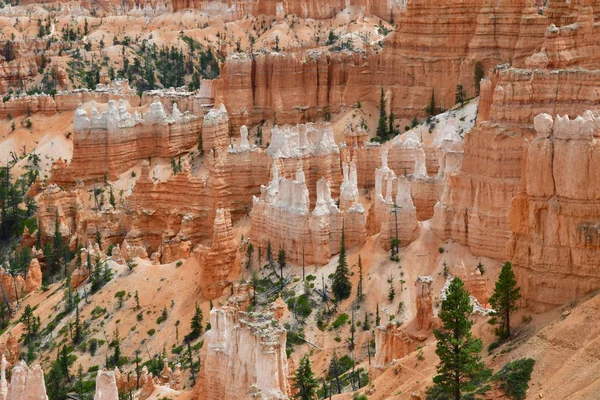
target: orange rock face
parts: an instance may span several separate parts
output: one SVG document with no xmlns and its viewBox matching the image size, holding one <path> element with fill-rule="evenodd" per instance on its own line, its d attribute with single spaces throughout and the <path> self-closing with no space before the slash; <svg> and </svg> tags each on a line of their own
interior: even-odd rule
<svg viewBox="0 0 600 400">
<path fill-rule="evenodd" d="M 375 332 L 376 353 L 373 362 L 373 366 L 377 368 L 386 368 L 390 366 L 395 359 L 399 359 L 409 354 L 417 348 L 417 343 L 401 328 L 392 323 L 388 323 L 385 327 L 381 326 L 376 327 Z"/>
<path fill-rule="evenodd" d="M 151 104 L 150 109 L 143 117 L 137 114 L 130 115 L 124 102 L 117 103 L 111 100 L 106 111 L 100 115 L 93 105 L 90 118 L 81 106 L 76 110 L 74 120 L 74 139 L 73 158 L 68 166 L 53 170 L 53 181 L 60 184 L 74 183 L 74 179 L 91 180 L 105 177 L 111 180 L 116 179 L 119 175 L 135 165 L 139 161 L 153 156 L 164 157 L 173 157 L 196 145 L 201 131 L 201 121 L 198 117 L 182 114 L 175 108 L 171 116 L 167 115 L 162 104 L 157 100 Z"/>
<path fill-rule="evenodd" d="M 581 70 L 552 72 L 509 69 L 498 74 L 488 121 L 481 121 L 481 115 L 475 128 L 465 136 L 464 157 L 461 170 L 446 175 L 445 188 L 440 201 L 435 207 L 432 229 L 442 238 L 451 238 L 469 246 L 472 253 L 502 260 L 507 257 L 506 246 L 511 234 L 509 215 L 511 201 L 520 191 L 523 155 L 527 145 L 525 140 L 533 138 L 534 132 L 532 128 L 534 113 L 544 110 L 560 113 L 584 112 L 590 98 L 594 98 L 597 87 L 597 72 Z"/>
<path fill-rule="evenodd" d="M 201 351 L 201 364 L 205 366 L 200 372 L 191 397 L 195 400 L 218 400 L 222 399 L 241 400 L 251 397 L 284 398 L 289 394 L 288 363 L 285 350 L 286 340 L 285 330 L 267 316 L 242 312 L 230 307 L 212 309 L 210 314 L 211 330 L 206 333 L 205 343 Z"/>
<path fill-rule="evenodd" d="M 510 225 L 512 236 L 507 247 L 509 258 L 513 260 L 517 277 L 523 288 L 523 293 L 529 305 L 537 309 L 544 309 L 567 301 L 600 287 L 600 277 L 597 273 L 597 262 L 600 257 L 600 239 L 598 222 L 600 218 L 600 181 L 594 172 L 600 164 L 598 141 L 600 134 L 598 118 L 589 111 L 571 121 L 568 116 L 553 118 L 546 113 L 536 117 L 534 123 L 537 135 L 528 147 L 523 169 L 523 181 L 520 193 L 513 199 L 510 214 Z"/>
<path fill-rule="evenodd" d="M 433 328 L 437 322 L 433 312 L 433 301 L 431 291 L 432 278 L 428 276 L 419 276 L 415 282 L 416 292 L 416 326 L 417 330 L 429 330 Z"/>
<path fill-rule="evenodd" d="M 238 245 L 233 236 L 231 217 L 229 210 L 223 209 L 217 209 L 214 221 L 213 230 L 213 239 L 211 247 L 206 247 L 202 245 L 196 246 L 191 255 L 183 265 L 184 267 L 195 268 L 200 271 L 199 286 L 202 296 L 206 299 L 212 299 L 221 296 L 223 289 L 232 282 L 236 275 L 239 268 L 239 262 Z"/>
<path fill-rule="evenodd" d="M 33 258 L 28 268 L 25 281 L 25 285 L 24 289 L 27 294 L 40 289 L 42 285 L 42 274 L 40 265 L 39 261 L 35 258 Z"/>
</svg>

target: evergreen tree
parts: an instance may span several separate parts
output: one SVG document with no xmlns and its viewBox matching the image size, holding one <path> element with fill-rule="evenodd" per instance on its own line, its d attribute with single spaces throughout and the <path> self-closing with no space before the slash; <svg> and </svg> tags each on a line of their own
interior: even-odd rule
<svg viewBox="0 0 600 400">
<path fill-rule="evenodd" d="M 314 374 L 311 368 L 311 363 L 308 355 L 304 355 L 301 359 L 293 378 L 293 386 L 296 390 L 296 393 L 293 398 L 303 400 L 313 400 L 318 386 L 318 381 L 314 378 Z"/>
<path fill-rule="evenodd" d="M 494 332 L 501 338 L 507 338 L 511 336 L 510 323 L 510 313 L 518 310 L 518 301 L 521 297 L 520 291 L 510 262 L 506 262 L 503 266 L 495 286 L 494 292 L 490 298 L 489 302 L 494 311 L 489 323 L 493 325 L 499 325 Z"/>
<path fill-rule="evenodd" d="M 253 271 L 251 281 L 252 281 L 253 293 L 253 303 L 254 309 L 256 309 L 257 303 L 257 289 L 259 281 L 258 273 L 255 271 Z"/>
<path fill-rule="evenodd" d="M 340 370 L 339 361 L 336 354 L 335 349 L 330 362 L 329 369 L 329 376 L 331 383 L 331 391 L 333 391 L 333 382 L 335 381 L 337 389 L 337 394 L 341 393 L 342 388 L 340 379 L 339 374 L 340 376 Z"/>
<path fill-rule="evenodd" d="M 254 251 L 254 247 L 252 243 L 250 242 L 248 245 L 246 253 L 247 258 L 247 262 L 246 267 L 248 269 L 252 268 L 251 267 L 252 256 Z"/>
<path fill-rule="evenodd" d="M 483 347 L 481 339 L 472 338 L 471 329 L 473 322 L 470 318 L 473 308 L 470 302 L 469 292 L 464 288 L 464 283 L 458 278 L 454 278 L 449 287 L 445 298 L 442 302 L 439 316 L 443 324 L 443 329 L 433 331 L 437 341 L 436 353 L 440 359 L 440 363 L 437 367 L 437 375 L 433 378 L 434 386 L 428 389 L 428 398 L 440 399 L 444 398 L 458 400 L 485 392 L 488 388 L 484 384 L 491 374 L 490 370 L 486 369 L 479 354 Z"/>
<path fill-rule="evenodd" d="M 195 313 L 191 320 L 190 325 L 191 332 L 183 339 L 187 342 L 191 342 L 200 336 L 203 328 L 202 324 L 203 320 L 203 314 L 200 308 L 196 302 Z"/>
<path fill-rule="evenodd" d="M 344 226 L 342 229 L 341 245 L 338 264 L 334 273 L 332 286 L 332 290 L 337 301 L 340 301 L 346 299 L 350 296 L 352 287 L 349 277 L 349 271 L 346 258 L 345 237 Z"/>
<path fill-rule="evenodd" d="M 363 277 L 362 264 L 361 257 L 359 254 L 358 261 L 359 275 L 359 279 L 357 289 L 357 301 L 361 303 L 364 298 L 363 287 Z"/>
<path fill-rule="evenodd" d="M 370 322 L 368 312 L 365 312 L 365 315 L 362 327 L 363 327 L 363 330 L 366 331 L 370 330 Z"/>
<path fill-rule="evenodd" d="M 393 282 L 394 281 L 393 276 L 390 275 L 390 276 L 387 281 L 388 281 L 389 285 L 390 285 L 388 293 L 388 299 L 390 302 L 394 300 L 395 296 L 395 290 Z"/>
<path fill-rule="evenodd" d="M 120 343 L 120 338 L 119 334 L 118 329 L 115 329 L 112 342 L 111 343 L 111 347 L 115 348 L 114 349 L 113 355 L 111 357 L 109 361 L 109 366 L 114 368 L 115 367 L 119 367 L 120 365 L 121 356 Z"/>
<path fill-rule="evenodd" d="M 67 398 L 68 388 L 68 382 L 70 381 L 69 368 L 72 362 L 69 358 L 66 346 L 64 346 L 59 350 L 56 361 L 52 365 L 49 372 L 45 377 L 47 395 L 49 399 L 55 400 Z"/>
<path fill-rule="evenodd" d="M 114 195 L 113 188 L 114 187 L 110 186 L 109 197 L 109 203 L 113 208 L 116 207 L 116 200 Z"/>
<path fill-rule="evenodd" d="M 384 90 L 385 89 L 381 88 L 380 103 L 380 114 L 377 127 L 376 134 L 379 141 L 383 143 L 388 140 L 388 136 L 387 117 L 386 112 L 385 97 Z"/>
<path fill-rule="evenodd" d="M 435 91 L 433 88 L 429 105 L 426 108 L 426 112 L 427 112 L 429 116 L 434 116 L 436 112 L 435 95 Z"/>
<path fill-rule="evenodd" d="M 273 257 L 271 243 L 269 238 L 268 240 L 266 254 L 269 265 L 273 268 Z"/>
<path fill-rule="evenodd" d="M 376 309 L 376 318 L 375 322 L 376 326 L 380 326 L 380 322 L 381 322 L 380 318 L 379 309 L 378 303 L 377 302 Z"/>
<path fill-rule="evenodd" d="M 55 218 L 55 230 L 53 238 L 52 253 L 52 265 L 48 265 L 51 271 L 51 275 L 55 275 L 57 273 L 60 266 L 60 260 L 63 254 L 63 239 L 59 227 L 59 216 L 57 210 Z"/>
<path fill-rule="evenodd" d="M 134 297 L 136 304 L 136 310 L 139 310 L 141 307 L 139 301 L 139 295 L 137 289 L 134 296 Z"/>
<path fill-rule="evenodd" d="M 74 325 L 73 342 L 78 345 L 81 341 L 83 336 L 82 331 L 82 326 L 81 328 L 79 309 L 78 305 L 76 305 L 76 317 Z"/>
<path fill-rule="evenodd" d="M 27 305 L 21 317 L 21 322 L 25 325 L 24 342 L 25 344 L 29 345 L 37 335 L 39 327 L 36 322 L 36 317 L 33 312 L 33 308 L 29 305 Z"/>
<path fill-rule="evenodd" d="M 285 251 L 282 247 L 279 251 L 278 256 L 278 262 L 280 269 L 281 286 L 284 287 L 284 279 L 283 270 L 286 265 L 286 256 Z"/>
<path fill-rule="evenodd" d="M 456 95 L 455 97 L 456 103 L 460 103 L 462 108 L 462 106 L 464 106 L 466 95 L 462 84 L 458 84 L 456 88 Z"/>
<path fill-rule="evenodd" d="M 91 291 L 92 293 L 96 293 L 103 285 L 103 280 L 101 263 L 99 258 L 96 258 L 96 262 L 94 268 L 92 272 L 91 281 Z"/>
</svg>

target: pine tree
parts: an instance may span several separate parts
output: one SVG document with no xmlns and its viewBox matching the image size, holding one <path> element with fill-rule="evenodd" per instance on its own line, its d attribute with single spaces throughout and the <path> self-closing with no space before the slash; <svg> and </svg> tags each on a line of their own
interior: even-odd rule
<svg viewBox="0 0 600 400">
<path fill-rule="evenodd" d="M 59 227 L 59 216 L 57 210 L 55 218 L 55 230 L 53 238 L 52 257 L 52 265 L 48 265 L 51 275 L 55 275 L 60 264 L 60 260 L 62 256 L 63 250 L 63 239 Z"/>
<path fill-rule="evenodd" d="M 339 369 L 339 363 L 336 352 L 334 350 L 334 352 L 331 359 L 329 367 L 329 377 L 331 381 L 331 385 L 333 388 L 333 381 L 337 382 L 336 383 L 337 389 L 337 394 L 341 393 L 341 382 L 339 376 L 340 373 Z"/>
<path fill-rule="evenodd" d="M 428 389 L 428 396 L 438 398 L 451 398 L 455 400 L 460 400 L 466 395 L 472 396 L 477 393 L 484 393 L 488 386 L 481 386 L 491 374 L 490 370 L 486 369 L 479 354 L 483 347 L 481 339 L 472 338 L 471 329 L 473 322 L 470 318 L 473 308 L 470 302 L 470 296 L 463 283 L 459 278 L 454 278 L 449 287 L 445 298 L 442 302 L 439 316 L 443 323 L 443 329 L 433 331 L 437 341 L 436 353 L 440 359 L 440 363 L 437 367 L 437 375 L 433 378 L 434 386 Z"/>
<path fill-rule="evenodd" d="M 503 266 L 495 286 L 494 292 L 490 298 L 489 302 L 494 311 L 489 323 L 493 325 L 499 325 L 495 332 L 500 338 L 507 338 L 511 336 L 510 325 L 510 313 L 518 310 L 518 301 L 521 297 L 520 291 L 510 262 L 506 262 Z"/>
<path fill-rule="evenodd" d="M 430 116 L 434 116 L 436 111 L 435 98 L 435 91 L 433 88 L 429 105 L 426 107 L 426 111 L 429 115 Z"/>
<path fill-rule="evenodd" d="M 110 186 L 109 197 L 109 203 L 113 208 L 116 207 L 116 200 L 114 195 L 113 188 L 114 187 Z"/>
<path fill-rule="evenodd" d="M 458 84 L 456 88 L 456 95 L 455 97 L 456 103 L 460 103 L 461 104 L 461 108 L 464 104 L 466 95 L 462 84 Z"/>
<path fill-rule="evenodd" d="M 112 347 L 114 348 L 114 352 L 110 360 L 110 365 L 113 367 L 119 367 L 120 365 L 121 356 L 120 343 L 120 338 L 119 333 L 117 328 L 114 333 L 113 339 L 111 343 Z"/>
<path fill-rule="evenodd" d="M 136 310 L 139 310 L 141 308 L 139 300 L 139 295 L 137 289 L 134 296 L 134 297 L 136 304 Z"/>
<path fill-rule="evenodd" d="M 273 257 L 271 243 L 269 238 L 268 240 L 266 252 L 267 260 L 270 266 L 273 267 Z"/>
<path fill-rule="evenodd" d="M 375 322 L 376 326 L 380 326 L 381 318 L 380 320 L 379 307 L 377 302 L 376 309 L 376 318 Z"/>
<path fill-rule="evenodd" d="M 357 289 L 357 300 L 358 302 L 362 302 L 364 298 L 363 287 L 363 275 L 361 258 L 360 254 L 358 258 L 359 279 Z"/>
<path fill-rule="evenodd" d="M 94 268 L 92 272 L 91 281 L 91 292 L 94 293 L 98 291 L 103 285 L 102 270 L 102 269 L 99 257 L 98 259 L 97 257 L 96 262 Z"/>
<path fill-rule="evenodd" d="M 342 227 L 341 245 L 338 264 L 334 273 L 332 286 L 332 290 L 337 301 L 340 301 L 346 299 L 350 296 L 352 287 L 349 277 L 349 272 L 346 258 L 345 237 L 344 227 Z"/>
<path fill-rule="evenodd" d="M 194 340 L 200 336 L 202 332 L 203 313 L 197 303 L 196 304 L 195 309 L 195 313 L 191 320 L 190 325 L 190 330 L 191 330 L 190 334 L 186 335 L 185 340 L 186 342 L 190 342 Z"/>
<path fill-rule="evenodd" d="M 363 330 L 366 331 L 370 330 L 370 322 L 368 312 L 365 312 L 365 315 L 362 327 L 363 327 Z"/>
<path fill-rule="evenodd" d="M 278 262 L 280 269 L 281 286 L 284 287 L 284 279 L 283 270 L 286 265 L 286 256 L 285 251 L 282 247 L 279 251 L 278 256 Z"/>
<path fill-rule="evenodd" d="M 395 117 L 393 112 L 390 112 L 389 118 L 388 129 L 388 138 L 392 138 L 396 136 L 400 133 L 398 129 L 395 126 Z"/>
<path fill-rule="evenodd" d="M 297 392 L 293 398 L 303 400 L 313 400 L 318 386 L 318 381 L 314 378 L 314 374 L 311 368 L 311 363 L 308 355 L 304 355 L 301 359 L 293 378 L 293 386 Z"/>
<path fill-rule="evenodd" d="M 73 341 L 75 344 L 79 344 L 81 342 L 82 338 L 82 326 L 81 328 L 79 309 L 78 305 L 76 305 L 76 317 L 74 325 Z"/>
<path fill-rule="evenodd" d="M 390 285 L 388 293 L 388 299 L 390 302 L 394 300 L 395 296 L 394 280 L 393 276 L 389 275 L 391 276 L 387 279 L 387 281 L 389 284 Z"/>
<path fill-rule="evenodd" d="M 253 306 L 256 312 L 257 300 L 257 288 L 259 283 L 259 279 L 257 271 L 253 271 L 251 281 L 252 281 L 253 293 Z"/>
<path fill-rule="evenodd" d="M 250 242 L 248 245 L 247 252 L 246 250 L 247 261 L 246 268 L 248 269 L 252 268 L 251 267 L 252 256 L 254 251 L 254 247 L 252 243 Z"/>
<path fill-rule="evenodd" d="M 380 103 L 380 114 L 377 127 L 376 134 L 379 141 L 383 143 L 388 140 L 388 136 L 387 117 L 386 112 L 385 97 L 384 90 L 385 89 L 381 88 Z"/>
</svg>

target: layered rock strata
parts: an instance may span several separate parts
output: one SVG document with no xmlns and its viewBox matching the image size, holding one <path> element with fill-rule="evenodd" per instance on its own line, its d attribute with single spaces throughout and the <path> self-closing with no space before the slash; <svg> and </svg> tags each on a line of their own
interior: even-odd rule
<svg viewBox="0 0 600 400">
<path fill-rule="evenodd" d="M 152 157 L 172 157 L 190 149 L 198 143 L 201 131 L 201 120 L 197 117 L 187 114 L 181 114 L 174 105 L 172 116 L 167 115 L 162 104 L 157 100 L 151 104 L 148 112 L 142 116 L 137 113 L 130 114 L 124 101 L 117 102 L 110 100 L 107 111 L 100 114 L 92 103 L 91 116 L 81 106 L 76 110 L 73 125 L 74 131 L 73 158 L 68 166 L 61 168 L 53 168 L 52 180 L 60 185 L 73 184 L 75 179 L 89 180 L 106 178 L 112 181 L 140 161 Z"/>
<path fill-rule="evenodd" d="M 507 246 L 508 258 L 513 261 L 516 275 L 528 305 L 536 309 L 542 310 L 571 300 L 600 287 L 600 275 L 597 271 L 597 265 L 600 258 L 600 181 L 596 172 L 600 165 L 600 152 L 598 148 L 600 133 L 600 118 L 588 111 L 572 120 L 568 116 L 552 118 L 549 114 L 539 114 L 534 121 L 536 138 L 529 144 L 523 166 L 523 178 L 519 193 L 513 198 L 510 211 L 510 229 L 512 234 Z"/>
<path fill-rule="evenodd" d="M 376 352 L 373 361 L 374 368 L 388 368 L 396 360 L 404 357 L 409 354 L 417 348 L 417 342 L 410 337 L 402 328 L 393 323 L 389 323 L 385 326 L 379 326 L 375 328 L 375 338 Z"/>
<path fill-rule="evenodd" d="M 481 100 L 484 107 L 489 107 L 489 111 L 485 110 L 478 117 L 477 126 L 465 136 L 464 155 L 461 169 L 446 175 L 444 191 L 439 202 L 435 207 L 432 229 L 443 239 L 451 238 L 469 246 L 471 253 L 498 259 L 507 259 L 506 246 L 510 236 L 509 214 L 511 201 L 520 191 L 523 155 L 526 147 L 526 139 L 532 139 L 534 132 L 531 125 L 535 114 L 544 111 L 563 113 L 581 112 L 600 101 L 596 93 L 599 87 L 597 71 L 574 70 L 570 71 L 533 71 L 509 69 L 497 71 L 488 85 L 493 85 L 493 101 L 483 96 L 489 96 L 490 88 L 486 88 Z M 483 121 L 484 116 L 489 116 L 489 120 Z"/>
<path fill-rule="evenodd" d="M 238 245 L 233 236 L 231 217 L 229 210 L 223 209 L 217 209 L 215 215 L 213 227 L 213 239 L 210 247 L 199 245 L 195 247 L 191 255 L 183 265 L 200 270 L 200 286 L 201 295 L 206 299 L 213 299 L 222 295 L 222 290 L 235 279 L 239 266 Z"/>
<path fill-rule="evenodd" d="M 7 384 L 6 373 L 7 362 L 3 356 L 1 363 L 0 390 L 0 399 L 5 400 L 48 400 L 45 387 L 44 374 L 40 366 L 36 365 L 28 367 L 24 361 L 21 361 L 12 369 L 10 383 Z"/>
<path fill-rule="evenodd" d="M 201 364 L 205 367 L 200 370 L 197 383 L 194 388 L 192 398 L 196 400 L 218 400 L 223 399 L 240 400 L 250 398 L 287 399 L 290 389 L 288 381 L 288 364 L 286 352 L 286 331 L 268 315 L 242 312 L 230 307 L 213 308 L 210 313 L 211 330 L 206 333 L 205 340 L 201 355 Z"/>
<path fill-rule="evenodd" d="M 342 226 L 346 231 L 347 245 L 362 244 L 365 239 L 365 209 L 354 195 L 358 192 L 355 179 L 347 175 L 348 180 L 344 182 L 344 191 L 345 203 L 348 207 L 345 212 L 340 211 L 332 198 L 329 183 L 324 177 L 317 182 L 317 198 L 314 210 L 309 213 L 309 194 L 303 170 L 299 169 L 294 180 L 280 177 L 277 164 L 273 164 L 272 179 L 268 186 L 261 187 L 261 197 L 254 197 L 251 215 L 252 225 L 251 237 L 256 245 L 264 252 L 270 243 L 272 249 L 286 248 L 286 257 L 294 262 L 304 262 L 322 265 L 328 263 L 331 256 L 339 252 L 341 242 Z M 346 171 L 350 168 L 346 165 Z"/>
</svg>

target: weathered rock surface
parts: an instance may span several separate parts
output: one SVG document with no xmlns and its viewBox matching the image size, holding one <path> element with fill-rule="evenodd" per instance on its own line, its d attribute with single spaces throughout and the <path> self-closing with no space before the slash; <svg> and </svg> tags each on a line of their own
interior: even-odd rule
<svg viewBox="0 0 600 400">
<path fill-rule="evenodd" d="M 96 379 L 96 390 L 94 400 L 119 400 L 119 395 L 117 387 L 117 383 L 115 373 L 114 371 L 100 370 L 102 371 L 98 371 Z"/>
<path fill-rule="evenodd" d="M 193 391 L 193 400 L 218 400 L 222 399 L 241 400 L 251 397 L 270 399 L 286 399 L 290 390 L 288 380 L 288 363 L 285 350 L 286 344 L 286 332 L 270 317 L 263 314 L 245 313 L 229 307 L 211 309 L 210 316 L 211 330 L 207 332 L 201 354 L 202 368 Z"/>
<path fill-rule="evenodd" d="M 390 366 L 394 360 L 399 359 L 409 354 L 417 348 L 417 342 L 412 339 L 401 327 L 397 326 L 393 323 L 389 323 L 385 326 L 379 326 L 375 328 L 375 336 L 376 352 L 373 361 L 374 368 L 386 368 Z"/>
<path fill-rule="evenodd" d="M 24 361 L 20 361 L 12 370 L 10 384 L 9 383 L 6 400 L 48 400 L 46 393 L 44 378 L 44 374 L 40 366 L 37 364 L 29 368 Z M 2 382 L 0 382 L 0 386 L 4 386 L 5 382 L 5 368 L 6 364 L 3 359 L 2 366 Z M 0 392 L 4 391 L 0 388 Z"/>
<path fill-rule="evenodd" d="M 214 220 L 212 245 L 208 247 L 201 245 L 196 246 L 188 259 L 183 265 L 183 267 L 197 268 L 200 272 L 199 279 L 199 289 L 202 296 L 206 299 L 212 299 L 218 297 L 222 294 L 222 290 L 235 279 L 239 266 L 239 262 L 238 245 L 233 236 L 231 217 L 229 210 L 223 209 L 217 209 Z"/>
<path fill-rule="evenodd" d="M 118 105 L 113 99 L 109 101 L 107 110 L 100 115 L 93 104 L 90 116 L 81 106 L 76 109 L 73 125 L 74 129 L 73 156 L 70 164 L 53 168 L 52 181 L 62 185 L 74 184 L 76 178 L 87 180 L 107 178 L 113 180 L 140 161 L 152 157 L 172 157 L 190 149 L 198 143 L 202 127 L 200 118 L 187 114 L 179 115 L 175 106 L 172 116 L 167 115 L 161 102 L 157 99 L 150 106 L 149 110 L 143 117 L 138 114 L 131 115 L 127 110 L 127 105 L 121 100 Z"/>
<path fill-rule="evenodd" d="M 514 262 L 516 275 L 528 304 L 537 309 L 543 309 L 566 302 L 600 287 L 600 276 L 597 272 L 597 265 L 600 258 L 600 180 L 595 172 L 600 166 L 598 139 L 600 135 L 600 119 L 588 110 L 583 115 L 571 120 L 568 116 L 552 118 L 548 113 L 537 116 L 533 122 L 538 136 L 529 144 L 523 168 L 523 178 L 520 192 L 513 198 L 510 213 L 510 227 L 512 234 L 507 247 L 508 257 Z"/>
</svg>

